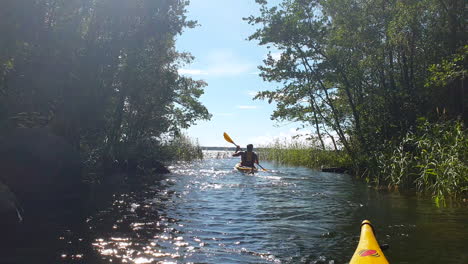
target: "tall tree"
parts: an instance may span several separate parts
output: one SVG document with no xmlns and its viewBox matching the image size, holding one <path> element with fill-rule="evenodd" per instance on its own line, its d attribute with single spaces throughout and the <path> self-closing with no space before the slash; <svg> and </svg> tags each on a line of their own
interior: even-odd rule
<svg viewBox="0 0 468 264">
<path fill-rule="evenodd" d="M 265 80 L 283 84 L 277 90 L 260 92 L 256 98 L 277 102 L 278 107 L 272 118 L 306 121 L 315 126 L 317 137 L 321 138 L 320 128 L 334 130 L 342 145 L 355 160 L 362 155 L 354 153 L 365 153 L 382 148 L 384 141 L 402 136 L 415 125 L 416 119 L 421 116 L 430 117 L 443 102 L 434 103 L 435 98 L 454 98 L 463 94 L 459 81 L 455 92 L 443 89 L 431 90 L 426 82 L 431 75 L 429 68 L 455 53 L 466 43 L 467 35 L 463 28 L 464 18 L 463 1 L 440 1 L 436 0 L 414 1 L 391 1 L 377 0 L 367 1 L 345 0 L 285 0 L 275 7 L 264 0 L 256 0 L 260 7 L 260 16 L 245 18 L 251 25 L 260 25 L 250 39 L 258 41 L 260 45 L 271 46 L 282 53 L 280 59 L 274 60 L 270 55 L 261 68 L 261 74 Z M 457 107 L 450 107 L 448 103 L 443 106 L 454 117 L 465 114 L 462 100 L 456 100 Z M 463 63 L 458 59 L 458 68 Z"/>
<path fill-rule="evenodd" d="M 143 0 L 139 1 L 117 0 L 76 0 L 62 1 L 48 0 L 26 1 L 7 0 L 0 3 L 0 89 L 0 122 L 1 126 L 49 126 L 58 134 L 63 136 L 86 156 L 96 154 L 111 160 L 137 145 L 144 146 L 143 142 L 149 140 L 158 145 L 160 136 L 169 133 L 177 133 L 179 129 L 188 127 L 197 120 L 210 118 L 208 111 L 199 101 L 206 83 L 178 75 L 177 67 L 192 60 L 191 55 L 175 51 L 175 39 L 186 28 L 194 27 L 197 22 L 187 20 L 185 14 L 188 1 L 170 0 Z"/>
</svg>

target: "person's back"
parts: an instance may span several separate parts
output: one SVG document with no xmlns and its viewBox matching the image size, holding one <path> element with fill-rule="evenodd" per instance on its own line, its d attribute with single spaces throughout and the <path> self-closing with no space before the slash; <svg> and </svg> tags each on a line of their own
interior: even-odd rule
<svg viewBox="0 0 468 264">
<path fill-rule="evenodd" d="M 247 145 L 247 151 L 239 151 L 241 147 L 237 147 L 236 152 L 231 156 L 238 157 L 236 156 L 241 156 L 241 166 L 255 167 L 254 164 L 256 163 L 258 164 L 259 163 L 258 159 L 258 155 L 254 152 L 253 151 L 253 146 L 254 145 L 251 144 Z"/>
</svg>

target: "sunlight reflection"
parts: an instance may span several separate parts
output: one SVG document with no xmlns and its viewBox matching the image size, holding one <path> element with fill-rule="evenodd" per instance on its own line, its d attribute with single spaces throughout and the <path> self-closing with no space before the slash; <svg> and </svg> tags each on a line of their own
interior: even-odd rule
<svg viewBox="0 0 468 264">
<path fill-rule="evenodd" d="M 134 258 L 133 263 L 138 264 L 150 263 L 153 262 L 154 259 L 151 258 L 151 259 L 146 258 L 142 257 L 140 257 L 135 259 Z"/>
<path fill-rule="evenodd" d="M 182 256 L 178 253 L 163 253 L 160 249 L 156 249 L 157 243 L 153 242 L 150 243 L 151 246 L 144 246 L 141 251 L 131 247 L 139 244 L 133 242 L 128 238 L 112 237 L 107 241 L 101 238 L 95 240 L 96 242 L 92 244 L 94 245 L 102 256 L 113 257 L 109 260 L 111 263 L 113 258 L 121 259 L 121 263 L 138 263 L 142 264 L 149 263 L 166 263 L 174 263 L 165 261 L 163 258 L 176 259 Z M 174 239 L 176 246 L 184 246 L 189 244 L 181 241 L 184 239 L 181 236 Z M 171 238 L 165 235 L 163 239 L 169 239 Z M 82 257 L 77 255 L 77 258 Z"/>
<path fill-rule="evenodd" d="M 255 194 L 283 186 L 289 195 L 295 191 L 295 183 L 277 175 L 269 173 L 260 173 L 254 177 L 246 177 L 233 170 L 233 164 L 214 164 L 208 163 L 203 168 L 192 164 L 189 168 L 183 165 L 171 167 L 172 174 L 163 179 L 158 179 L 157 183 L 125 194 L 115 194 L 112 206 L 90 221 L 91 225 L 96 225 L 95 230 L 108 230 L 107 236 L 96 238 L 92 244 L 104 262 L 123 263 L 154 263 L 161 264 L 198 262 L 213 258 L 213 263 L 222 263 L 228 258 L 239 259 L 239 263 L 251 263 L 255 261 L 262 263 L 275 263 L 279 260 L 275 256 L 252 244 L 255 239 L 264 237 L 265 231 L 257 232 L 258 228 L 263 228 L 263 224 L 254 228 L 245 227 L 241 224 L 257 219 L 272 221 L 277 215 L 262 213 L 264 209 L 257 207 L 261 201 Z M 190 215 L 189 221 L 179 220 Z M 268 195 L 263 195 L 262 198 L 267 201 Z"/>
</svg>

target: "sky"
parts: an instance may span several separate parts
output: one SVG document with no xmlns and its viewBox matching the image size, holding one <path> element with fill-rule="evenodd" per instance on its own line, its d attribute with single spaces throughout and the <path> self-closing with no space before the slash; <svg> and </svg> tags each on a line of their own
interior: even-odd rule
<svg viewBox="0 0 468 264">
<path fill-rule="evenodd" d="M 282 123 L 271 120 L 270 116 L 275 109 L 275 105 L 262 100 L 252 100 L 257 91 L 277 88 L 278 84 L 265 82 L 260 78 L 258 67 L 266 56 L 268 52 L 267 48 L 247 39 L 256 29 L 241 18 L 259 14 L 259 7 L 254 0 L 191 0 L 188 8 L 188 19 L 198 21 L 199 26 L 193 29 L 186 29 L 176 42 L 176 48 L 180 51 L 190 52 L 195 58 L 194 62 L 181 68 L 179 72 L 194 79 L 207 81 L 208 86 L 204 88 L 205 94 L 199 99 L 213 116 L 210 121 L 199 121 L 185 132 L 190 137 L 197 140 L 201 146 L 212 146 L 229 147 L 233 145 L 224 140 L 223 132 L 227 133 L 235 143 L 244 147 L 249 144 L 256 146 L 268 144 L 276 139 L 282 140 L 298 133 L 295 128 L 299 125 L 290 122 Z"/>
</svg>

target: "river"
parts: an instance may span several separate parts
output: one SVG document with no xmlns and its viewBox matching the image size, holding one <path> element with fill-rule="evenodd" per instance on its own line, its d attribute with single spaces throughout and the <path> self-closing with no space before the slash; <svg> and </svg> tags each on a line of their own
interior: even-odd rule
<svg viewBox="0 0 468 264">
<path fill-rule="evenodd" d="M 351 176 L 344 174 L 325 173 L 301 167 L 281 166 L 266 162 L 261 164 L 269 170 L 250 175 L 237 172 L 232 168 L 239 159 L 215 157 L 220 153 L 206 152 L 207 159 L 197 162 L 173 164 L 170 168 L 172 173 L 158 177 L 145 183 L 131 184 L 113 194 L 111 202 L 102 202 L 78 229 L 63 228 L 57 236 L 50 239 L 59 250 L 55 253 L 56 263 L 319 263 L 336 264 L 349 262 L 359 239 L 360 222 L 365 219 L 372 221 L 380 244 L 389 244 L 390 248 L 384 252 L 390 263 L 468 263 L 468 209 L 466 204 L 453 204 L 446 207 L 437 207 L 430 198 L 372 189 L 361 181 L 354 181 Z"/>
</svg>

